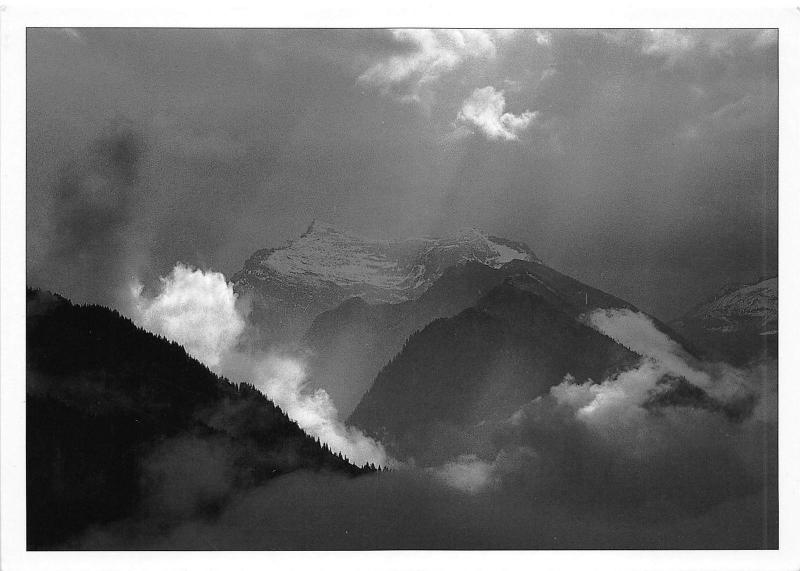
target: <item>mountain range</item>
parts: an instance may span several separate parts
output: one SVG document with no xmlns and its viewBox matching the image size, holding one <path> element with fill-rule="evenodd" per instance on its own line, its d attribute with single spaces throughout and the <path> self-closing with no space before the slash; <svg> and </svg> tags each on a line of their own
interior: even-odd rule
<svg viewBox="0 0 800 571">
<path fill-rule="evenodd" d="M 561 273 L 543 263 L 527 245 L 490 236 L 478 230 L 463 231 L 454 237 L 392 243 L 367 240 L 316 221 L 300 239 L 280 249 L 254 254 L 248 263 L 255 270 L 243 279 L 241 271 L 231 281 L 244 296 L 252 292 L 284 310 L 290 300 L 285 295 L 279 303 L 263 292 L 302 291 L 312 303 L 306 319 L 320 308 L 346 298 L 314 317 L 300 343 L 308 349 L 308 364 L 312 385 L 329 393 L 348 423 L 383 441 L 394 456 L 432 465 L 463 454 L 474 454 L 484 449 L 492 426 L 570 375 L 582 381 L 599 381 L 637 363 L 641 356 L 587 325 L 585 316 L 598 308 L 638 311 L 632 304 Z M 681 345 L 688 356 L 704 355 L 705 349 L 672 327 L 649 315 L 656 328 Z M 687 396 L 699 406 L 712 406 L 704 393 Z M 686 392 L 686 384 L 673 379 L 675 396 Z M 246 286 L 255 274 L 259 280 L 257 286 Z M 258 326 L 265 313 L 257 313 L 254 321 Z M 659 403 L 679 397 L 667 395 Z"/>
<path fill-rule="evenodd" d="M 541 263 L 515 260 L 496 268 L 470 260 L 448 268 L 439 279 L 417 299 L 397 304 L 369 304 L 360 298 L 351 298 L 336 308 L 323 313 L 314 321 L 303 341 L 311 348 L 310 367 L 312 379 L 325 381 L 320 386 L 330 392 L 344 414 L 349 413 L 372 382 L 379 371 L 396 354 L 411 335 L 436 319 L 454 316 L 477 303 L 480 298 L 505 281 L 517 276 L 516 285 L 524 283 L 527 290 L 540 296 L 550 305 L 575 318 L 583 313 L 599 308 L 634 308 L 631 304 L 563 275 Z"/>
<path fill-rule="evenodd" d="M 327 391 L 346 423 L 381 441 L 392 458 L 436 472 L 459 458 L 479 464 L 499 458 L 498 434 L 524 408 L 549 394 L 550 389 L 570 378 L 577 383 L 598 383 L 641 364 L 642 354 L 603 333 L 586 317 L 599 309 L 640 313 L 633 304 L 563 274 L 542 262 L 527 245 L 470 229 L 447 237 L 386 241 L 373 240 L 315 221 L 301 237 L 279 248 L 256 251 L 230 280 L 238 295 L 250 301 L 249 323 L 256 350 L 287 339 L 304 350 L 311 387 Z M 113 310 L 94 305 L 78 306 L 54 294 L 27 290 L 27 528 L 29 549 L 64 548 L 94 526 L 121 521 L 146 521 L 159 534 L 181 519 L 211 520 L 233 496 L 279 476 L 301 470 L 359 476 L 374 471 L 374 466 L 358 467 L 302 431 L 285 413 L 248 383 L 236 385 L 206 369 L 177 344 L 145 332 Z M 741 364 L 777 356 L 777 277 L 751 284 L 728 287 L 667 325 L 648 315 L 655 329 L 680 346 L 687 358 L 711 358 Z M 678 375 L 663 375 L 658 390 L 643 406 L 651 411 L 677 406 L 707 409 L 734 423 L 752 412 L 753 400 L 726 405 Z M 569 436 L 552 440 L 558 456 L 571 457 Z M 592 474 L 580 474 L 589 484 Z"/>
<path fill-rule="evenodd" d="M 231 278 L 235 291 L 251 301 L 251 320 L 261 335 L 260 344 L 264 346 L 276 341 L 295 340 L 302 336 L 317 315 L 352 297 L 359 297 L 370 303 L 399 303 L 417 298 L 439 279 L 448 267 L 468 261 L 476 261 L 491 267 L 499 267 L 512 260 L 540 261 L 526 244 L 492 236 L 475 229 L 465 229 L 450 236 L 393 241 L 369 239 L 320 221 L 314 221 L 300 237 L 280 247 L 256 251 Z"/>
</svg>

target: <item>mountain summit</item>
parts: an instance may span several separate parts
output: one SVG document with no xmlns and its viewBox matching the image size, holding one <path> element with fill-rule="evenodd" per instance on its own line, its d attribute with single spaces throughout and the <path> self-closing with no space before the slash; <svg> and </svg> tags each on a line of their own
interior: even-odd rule
<svg viewBox="0 0 800 571">
<path fill-rule="evenodd" d="M 726 360 L 735 364 L 742 365 L 754 359 L 760 359 L 766 356 L 777 356 L 778 342 L 778 277 L 771 277 L 752 284 L 740 285 L 729 285 L 723 288 L 715 295 L 692 309 L 671 324 L 680 332 L 708 351 L 713 358 Z"/>
<path fill-rule="evenodd" d="M 417 238 L 394 241 L 369 239 L 316 219 L 299 238 L 277 248 L 258 250 L 246 261 L 244 268 L 231 277 L 236 293 L 252 296 L 253 322 L 266 324 L 270 330 L 292 338 L 304 332 L 315 316 L 351 297 L 360 297 L 370 303 L 397 303 L 415 299 L 430 287 L 451 266 L 472 261 L 496 268 L 514 260 L 541 262 L 526 244 L 489 235 L 472 227 L 440 238 Z"/>
</svg>

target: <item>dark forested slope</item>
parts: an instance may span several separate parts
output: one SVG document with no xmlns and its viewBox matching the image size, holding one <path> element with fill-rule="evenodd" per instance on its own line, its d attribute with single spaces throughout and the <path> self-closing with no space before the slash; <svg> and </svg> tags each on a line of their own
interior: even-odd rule
<svg viewBox="0 0 800 571">
<path fill-rule="evenodd" d="M 163 482 L 154 481 L 154 464 L 168 471 L 187 474 L 186 488 L 195 473 L 209 469 L 208 457 L 221 454 L 225 458 L 211 467 L 225 472 L 224 485 L 206 486 L 192 496 L 191 511 L 211 517 L 226 494 L 299 469 L 342 471 L 353 475 L 368 471 L 352 465 L 303 432 L 292 420 L 251 385 L 235 385 L 216 375 L 188 355 L 181 346 L 145 332 L 114 311 L 98 306 L 76 306 L 61 297 L 29 289 L 27 295 L 27 541 L 30 549 L 52 549 L 89 526 L 128 517 L 147 509 L 163 509 L 148 504 L 148 499 Z M 174 514 L 168 510 L 160 515 L 166 526 Z M 180 485 L 170 494 L 183 497 L 187 492 Z"/>
</svg>

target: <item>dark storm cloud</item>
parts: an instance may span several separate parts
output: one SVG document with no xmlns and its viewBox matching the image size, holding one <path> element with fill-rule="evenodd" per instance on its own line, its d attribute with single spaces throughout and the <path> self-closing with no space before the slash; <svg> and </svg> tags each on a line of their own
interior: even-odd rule
<svg viewBox="0 0 800 571">
<path fill-rule="evenodd" d="M 29 30 L 28 44 L 28 256 L 30 281 L 72 295 L 93 298 L 98 290 L 78 276 L 66 281 L 67 266 L 47 254 L 54 249 L 59 173 L 119 115 L 148 143 L 139 163 L 138 185 L 146 189 L 147 200 L 133 209 L 129 235 L 144 273 L 165 274 L 178 261 L 210 266 L 231 274 L 253 250 L 296 236 L 315 217 L 381 237 L 442 232 L 469 225 L 529 243 L 547 263 L 667 317 L 726 282 L 776 272 L 777 182 L 777 48 L 775 32 L 758 30 L 524 30 L 520 31 L 328 30 Z"/>
</svg>

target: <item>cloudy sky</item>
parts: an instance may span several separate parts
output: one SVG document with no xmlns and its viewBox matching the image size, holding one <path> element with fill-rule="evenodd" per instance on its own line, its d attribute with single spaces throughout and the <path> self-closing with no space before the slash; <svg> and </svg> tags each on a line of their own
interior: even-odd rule
<svg viewBox="0 0 800 571">
<path fill-rule="evenodd" d="M 135 276 L 145 281 L 166 273 L 179 261 L 233 274 L 253 251 L 298 236 L 315 217 L 380 239 L 439 234 L 469 226 L 528 243 L 547 264 L 669 319 L 730 281 L 748 281 L 777 271 L 777 32 L 761 30 L 323 30 L 29 29 L 27 37 L 27 268 L 29 284 L 55 290 L 77 300 L 115 303 L 119 290 Z"/>
</svg>

